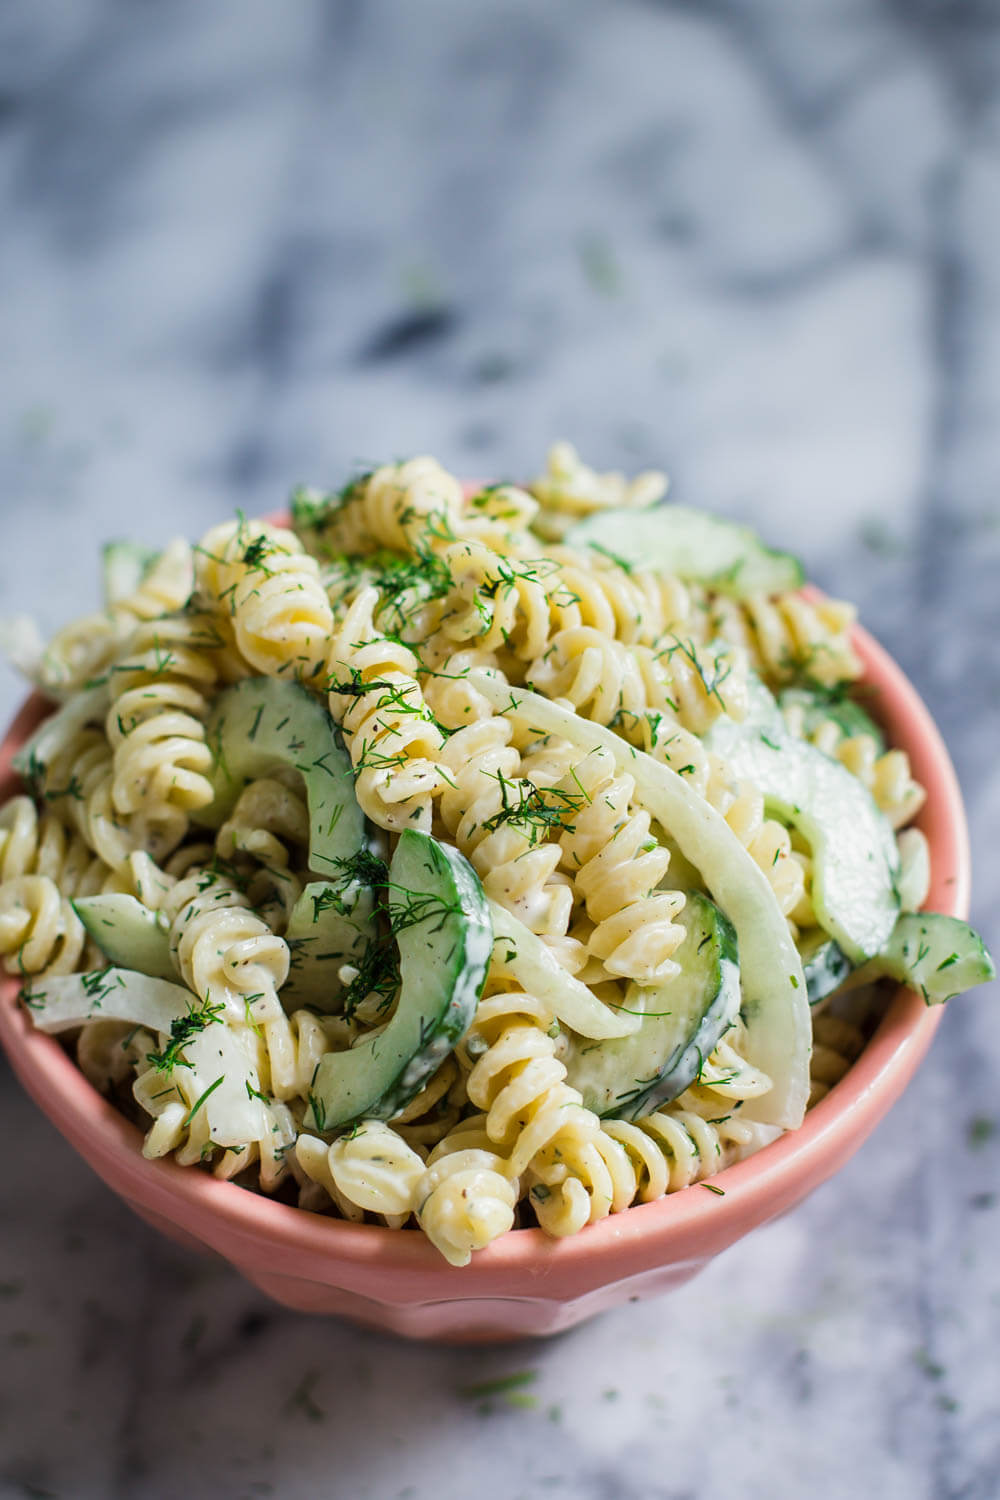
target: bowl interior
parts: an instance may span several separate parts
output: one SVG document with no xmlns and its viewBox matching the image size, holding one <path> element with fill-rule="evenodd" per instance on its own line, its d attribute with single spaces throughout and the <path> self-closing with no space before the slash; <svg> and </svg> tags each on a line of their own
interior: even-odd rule
<svg viewBox="0 0 1000 1500">
<path fill-rule="evenodd" d="M 92 1088 L 57 1041 L 35 1030 L 17 999 L 18 981 L 6 978 L 0 986 L 0 1036 L 27 1091 L 103 1178 L 147 1217 L 171 1224 L 245 1266 L 263 1257 L 307 1279 L 329 1280 L 332 1265 L 354 1265 L 376 1275 L 392 1270 L 402 1299 L 483 1295 L 539 1278 L 567 1297 L 598 1284 L 612 1263 L 618 1275 L 636 1274 L 653 1262 L 683 1263 L 686 1256 L 701 1262 L 754 1226 L 785 1210 L 845 1162 L 902 1091 L 926 1050 L 942 1013 L 909 992 L 898 989 L 861 1057 L 809 1114 L 801 1128 L 711 1179 L 723 1194 L 688 1189 L 604 1220 L 568 1240 L 554 1241 L 536 1229 L 514 1230 L 474 1257 L 471 1265 L 457 1272 L 446 1264 L 420 1233 L 353 1224 L 308 1213 L 167 1160 L 148 1162 L 141 1156 L 141 1132 Z M 866 632 L 858 628 L 854 641 L 865 663 L 872 708 L 892 743 L 908 750 L 916 777 L 927 787 L 928 799 L 917 821 L 931 843 L 933 875 L 927 909 L 958 916 L 967 916 L 969 896 L 968 834 L 961 799 L 950 760 L 928 712 L 897 666 Z M 13 755 L 48 709 L 37 695 L 25 704 L 0 750 L 0 799 L 18 788 L 10 766 Z"/>
</svg>

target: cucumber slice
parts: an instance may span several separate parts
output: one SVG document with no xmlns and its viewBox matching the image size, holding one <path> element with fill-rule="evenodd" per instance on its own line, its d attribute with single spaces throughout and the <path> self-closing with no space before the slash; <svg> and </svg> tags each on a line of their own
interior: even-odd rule
<svg viewBox="0 0 1000 1500">
<path fill-rule="evenodd" d="M 151 977 L 177 981 L 177 971 L 170 954 L 169 928 L 163 915 L 151 910 L 134 897 L 123 893 L 105 893 L 75 900 L 72 904 L 87 932 L 113 965 Z"/>
<path fill-rule="evenodd" d="M 416 830 L 405 830 L 401 836 L 389 868 L 389 913 L 399 949 L 401 988 L 395 1014 L 384 1029 L 365 1038 L 349 1051 L 325 1054 L 318 1066 L 310 1094 L 306 1128 L 327 1131 L 363 1118 L 391 1119 L 416 1095 L 458 1043 L 473 1019 L 490 958 L 493 938 L 487 904 L 477 875 L 461 853 Z"/>
<path fill-rule="evenodd" d="M 692 891 L 685 907 L 686 936 L 673 956 L 682 971 L 666 983 L 653 989 L 629 986 L 628 1005 L 646 1008 L 638 1031 L 629 1037 L 600 1042 L 572 1040 L 567 1054 L 562 1054 L 569 1083 L 581 1091 L 584 1104 L 600 1116 L 637 1120 L 678 1096 L 696 1080 L 706 1059 L 737 1016 L 740 1006 L 740 982 L 736 934 L 730 922 L 709 899 Z"/>
<path fill-rule="evenodd" d="M 805 733 L 809 736 L 831 719 L 838 727 L 846 739 L 865 734 L 875 741 L 879 754 L 884 753 L 886 746 L 884 734 L 880 727 L 857 701 L 843 695 L 808 689 L 790 688 L 782 691 L 778 698 L 779 708 L 794 707 L 802 710 Z"/>
<path fill-rule="evenodd" d="M 625 743 L 618 735 L 531 691 L 513 688 L 497 677 L 477 669 L 469 679 L 498 712 L 513 715 L 537 732 L 565 739 L 585 753 L 599 745 L 609 750 L 619 770 L 634 777 L 639 801 L 678 844 L 686 858 L 700 872 L 711 895 L 736 928 L 739 947 L 748 1060 L 773 1080 L 772 1090 L 744 1104 L 740 1117 L 793 1130 L 802 1122 L 808 1097 L 811 1026 L 800 958 L 768 881 L 723 818 L 674 771 Z"/>
<path fill-rule="evenodd" d="M 629 565 L 650 567 L 705 584 L 709 588 L 739 600 L 755 594 L 774 594 L 799 588 L 805 580 L 802 565 L 793 555 L 768 548 L 752 529 L 699 510 L 670 504 L 644 511 L 607 510 L 593 514 L 572 527 L 565 538 L 569 546 L 594 546 Z"/>
<path fill-rule="evenodd" d="M 748 712 L 741 723 L 722 715 L 705 735 L 705 746 L 724 760 L 733 776 L 753 783 L 762 791 L 769 811 L 798 828 L 809 844 L 813 859 L 813 902 L 817 919 L 853 962 L 859 963 L 881 951 L 890 938 L 900 909 L 895 883 L 899 867 L 898 852 L 892 828 L 862 783 L 838 763 L 808 743 L 790 735 L 773 696 L 751 673 Z"/>
<path fill-rule="evenodd" d="M 204 1108 L 210 1139 L 219 1146 L 237 1146 L 262 1139 L 268 1127 L 261 1100 L 259 1077 L 238 1034 L 223 1022 L 214 1020 L 191 1004 L 196 999 L 184 987 L 126 970 L 112 968 L 105 971 L 47 978 L 23 993 L 36 1027 L 52 1035 L 95 1019 L 121 1020 L 174 1038 L 183 1030 L 183 1044 L 171 1069 L 165 1072 L 165 1086 L 175 1082 L 193 1108 Z"/>
<path fill-rule="evenodd" d="M 105 544 L 102 551 L 102 565 L 105 605 L 109 609 L 135 593 L 160 554 L 157 550 L 133 542 L 118 541 Z"/>
<path fill-rule="evenodd" d="M 329 1008 L 341 990 L 338 969 L 363 951 L 374 903 L 358 858 L 366 852 L 364 817 L 354 795 L 353 769 L 335 726 L 322 703 L 298 682 L 252 677 L 228 689 L 215 700 L 205 731 L 216 759 L 212 774 L 215 801 L 194 816 L 214 828 L 222 825 L 247 782 L 290 766 L 303 774 L 310 819 L 309 865 L 326 880 L 307 886 L 292 913 L 287 935 L 294 958 L 287 989 L 291 998 Z"/>
<path fill-rule="evenodd" d="M 303 774 L 310 817 L 310 865 L 320 874 L 337 874 L 342 860 L 353 857 L 364 843 L 364 819 L 353 793 L 353 769 L 333 721 L 320 701 L 299 683 L 269 678 L 248 678 L 217 696 L 206 724 L 206 737 L 216 759 L 211 778 L 216 797 L 197 817 L 209 827 L 222 826 L 248 782 L 289 766 Z"/>
<path fill-rule="evenodd" d="M 181 985 L 120 968 L 112 968 L 94 973 L 39 978 L 21 992 L 37 1028 L 51 1034 L 57 1033 L 95 1019 L 109 1019 L 126 1021 L 168 1034 L 174 1021 L 192 1013 L 198 999 Z"/>
<path fill-rule="evenodd" d="M 839 988 L 852 972 L 854 966 L 837 943 L 824 932 L 819 932 L 800 945 L 801 954 L 809 1004 L 814 1007 Z"/>
<path fill-rule="evenodd" d="M 858 983 L 883 976 L 892 978 L 921 994 L 928 1005 L 942 1004 L 969 989 L 996 978 L 994 962 L 981 937 L 966 922 L 954 917 L 932 913 L 907 913 L 900 917 L 884 950 L 854 974 Z"/>
<path fill-rule="evenodd" d="M 343 986 L 338 972 L 344 964 L 359 965 L 371 935 L 372 895 L 370 889 L 353 879 L 339 885 L 316 881 L 307 885 L 291 911 L 284 936 L 290 950 L 290 966 L 288 978 L 282 989 L 282 1003 L 290 1000 L 329 1012 L 339 1009 Z"/>
</svg>

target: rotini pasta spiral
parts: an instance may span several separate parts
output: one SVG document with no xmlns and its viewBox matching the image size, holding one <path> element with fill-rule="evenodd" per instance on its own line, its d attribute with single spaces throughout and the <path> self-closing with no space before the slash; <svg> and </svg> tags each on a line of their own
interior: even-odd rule
<svg viewBox="0 0 1000 1500">
<path fill-rule="evenodd" d="M 468 1264 L 473 1252 L 483 1248 L 512 1227 L 520 1186 L 507 1175 L 504 1160 L 495 1153 L 479 1146 L 463 1146 L 457 1150 L 448 1145 L 457 1138 L 449 1135 L 431 1154 L 424 1172 L 417 1181 L 414 1192 L 417 1221 L 426 1235 L 450 1264 L 460 1266 Z"/>
<path fill-rule="evenodd" d="M 143 1155 L 148 1159 L 157 1159 L 172 1153 L 181 1166 L 212 1162 L 215 1177 L 230 1179 L 256 1165 L 258 1184 L 264 1192 L 274 1192 L 289 1171 L 288 1157 L 298 1136 L 294 1118 L 287 1106 L 278 1101 L 257 1099 L 253 1115 L 258 1122 L 248 1139 L 221 1143 L 213 1139 L 208 1114 L 200 1105 L 202 1082 L 193 1070 L 178 1063 L 165 1076 L 149 1053 L 139 1061 L 132 1092 L 137 1103 L 152 1119 L 143 1144 Z M 230 1037 L 229 1045 L 240 1048 L 239 1037 Z"/>
<path fill-rule="evenodd" d="M 423 550 L 433 538 L 454 537 L 464 506 L 462 485 L 432 457 L 420 456 L 402 463 L 385 465 L 349 484 L 337 497 L 311 497 L 315 524 L 307 529 L 308 544 L 323 557 L 354 556 L 383 548 L 402 553 Z"/>
<path fill-rule="evenodd" d="M 686 630 L 693 620 L 689 593 L 680 581 L 624 567 L 612 559 L 560 547 L 544 557 L 537 556 L 537 547 L 518 556 L 503 555 L 479 540 L 464 539 L 441 550 L 440 557 L 455 583 L 438 621 L 444 634 L 454 642 L 475 641 L 479 649 L 500 653 L 517 675 L 517 663 L 544 656 L 555 633 L 584 626 L 600 634 L 601 639 L 658 647 L 659 655 L 678 648 L 672 639 L 666 649 L 660 644 L 668 631 Z"/>
<path fill-rule="evenodd" d="M 494 655 L 486 651 L 472 648 L 452 653 L 444 658 L 437 668 L 423 676 L 422 685 L 425 702 L 437 722 L 446 730 L 456 730 L 491 717 L 493 713 L 492 706 L 475 687 L 469 675 L 476 669 L 494 670 Z"/>
<path fill-rule="evenodd" d="M 453 583 L 441 625 L 444 636 L 458 644 L 473 642 L 480 651 L 505 652 L 513 663 L 530 661 L 545 651 L 553 630 L 575 623 L 580 618 L 577 598 L 564 583 L 560 566 L 549 560 L 518 560 L 504 557 L 479 541 L 466 539 L 452 543 L 441 552 Z"/>
<path fill-rule="evenodd" d="M 207 621 L 197 616 L 178 615 L 138 625 L 123 654 L 115 664 L 109 679 L 111 703 L 105 728 L 115 756 L 112 798 L 116 811 L 127 816 L 146 849 L 156 858 L 167 857 L 187 833 L 190 812 L 211 803 L 215 792 L 208 776 L 214 758 L 206 743 L 203 721 L 208 709 L 207 695 L 216 684 L 216 665 L 202 647 Z"/>
<path fill-rule="evenodd" d="M 290 957 L 287 944 L 250 909 L 248 897 L 224 874 L 211 870 L 203 870 L 187 875 L 168 891 L 161 906 L 170 923 L 170 946 L 178 971 L 187 986 L 210 1008 L 217 1009 L 232 1022 L 263 1025 L 284 1015 L 277 994 L 288 975 Z"/>
<path fill-rule="evenodd" d="M 357 1035 L 357 1027 L 343 1017 L 317 1014 L 301 1008 L 288 1016 L 282 1009 L 270 1019 L 244 1033 L 244 1040 L 252 1055 L 264 1092 L 282 1101 L 308 1098 L 320 1057 L 332 1050 L 345 1050 Z"/>
<path fill-rule="evenodd" d="M 441 754 L 441 765 L 447 770 L 449 782 L 440 800 L 441 822 L 480 875 L 486 893 L 517 916 L 535 933 L 558 936 L 565 933 L 572 906 L 571 882 L 557 874 L 561 849 L 547 837 L 552 815 L 557 823 L 571 800 L 558 799 L 547 808 L 535 785 L 519 777 L 520 755 L 512 745 L 512 728 L 504 718 L 493 717 L 469 725 L 451 735 Z"/>
<path fill-rule="evenodd" d="M 425 1173 L 425 1160 L 386 1123 L 367 1119 L 329 1145 L 314 1136 L 301 1133 L 296 1144 L 296 1155 L 299 1165 L 308 1177 L 323 1188 L 347 1218 L 361 1219 L 366 1212 L 377 1215 L 394 1227 L 399 1227 L 410 1216 L 418 1202 L 418 1186 Z"/>
<path fill-rule="evenodd" d="M 712 1176 L 726 1166 L 768 1143 L 780 1132 L 775 1128 L 729 1116 L 715 1120 L 706 1118 L 679 1102 L 634 1123 L 622 1120 L 607 1120 L 604 1125 L 605 1133 L 628 1154 L 635 1183 L 634 1200 L 650 1202 Z"/>
<path fill-rule="evenodd" d="M 469 1100 L 484 1112 L 487 1138 L 504 1157 L 507 1173 L 516 1178 L 528 1173 L 533 1206 L 542 1226 L 555 1235 L 574 1234 L 587 1223 L 607 1215 L 617 1203 L 616 1186 L 602 1150 L 600 1119 L 584 1106 L 580 1092 L 566 1083 L 566 1068 L 556 1055 L 556 1044 L 550 1032 L 553 1016 L 537 998 L 519 989 L 507 990 L 490 980 L 467 1043 L 470 1054 L 479 1052 L 467 1080 Z"/>
<path fill-rule="evenodd" d="M 693 642 L 668 636 L 658 647 L 626 646 L 587 625 L 556 632 L 547 651 L 530 665 L 527 676 L 535 688 L 550 697 L 566 700 L 583 716 L 602 724 L 619 724 L 626 737 L 641 736 L 643 719 L 666 720 L 699 735 L 723 712 L 739 719 L 745 711 L 747 689 L 744 658 L 712 646 L 698 646 Z"/>
<path fill-rule="evenodd" d="M 828 688 L 859 678 L 863 666 L 851 643 L 850 632 L 857 615 L 853 605 L 833 599 L 811 600 L 798 592 L 769 596 L 757 595 L 738 601 L 716 594 L 708 603 L 708 617 L 711 634 L 745 649 L 751 663 L 770 686 L 779 686 L 798 677 L 807 677 Z"/>
<path fill-rule="evenodd" d="M 32 788 L 57 818 L 69 828 L 79 833 L 88 847 L 113 869 L 120 869 L 140 844 L 139 835 L 114 806 L 112 794 L 114 774 L 113 753 L 103 728 L 94 721 L 103 718 L 106 697 L 95 694 L 92 714 L 82 714 L 62 725 L 47 745 L 44 758 L 36 761 L 31 770 Z"/>
<path fill-rule="evenodd" d="M 429 831 L 433 809 L 432 799 L 446 783 L 437 761 L 445 738 L 427 707 L 417 678 L 418 662 L 407 647 L 382 635 L 374 624 L 373 614 L 378 602 L 377 589 L 367 588 L 360 593 L 332 638 L 328 661 L 330 713 L 343 730 L 355 770 L 357 799 L 368 816 L 381 827 L 390 830 L 412 827 Z"/>
<path fill-rule="evenodd" d="M 662 498 L 667 488 L 667 477 L 659 471 L 647 471 L 629 482 L 623 474 L 615 472 L 599 474 L 582 462 L 575 448 L 569 442 L 559 442 L 549 449 L 546 472 L 532 481 L 529 488 L 542 507 L 534 525 L 539 534 L 551 540 L 560 540 L 577 520 L 598 510 L 644 508 L 654 504 Z"/>
<path fill-rule="evenodd" d="M 134 855 L 117 871 L 92 854 L 80 835 L 71 833 L 49 810 L 40 815 L 29 796 L 17 796 L 0 808 L 0 949 L 8 971 L 26 974 L 64 974 L 92 964 L 96 956 L 72 904 L 75 899 L 107 891 L 134 892 L 141 877 L 141 855 Z"/>
<path fill-rule="evenodd" d="M 810 1081 L 809 1108 L 818 1103 L 845 1074 L 862 1051 L 865 1041 L 863 1032 L 850 1021 L 829 1012 L 823 1012 L 813 1018 L 814 1043 L 810 1063 Z"/>
<path fill-rule="evenodd" d="M 764 798 L 759 789 L 746 782 L 730 783 L 720 763 L 707 792 L 708 799 L 721 815 L 767 878 L 783 914 L 797 921 L 807 916 L 802 907 L 805 891 L 805 863 L 794 856 L 789 832 L 781 823 L 766 817 Z"/>
<path fill-rule="evenodd" d="M 230 614 L 236 645 L 247 662 L 259 673 L 311 679 L 324 668 L 328 637 L 332 627 L 332 611 L 314 559 L 305 553 L 295 534 L 260 521 L 248 522 L 241 520 L 218 525 L 203 538 L 198 550 L 196 577 L 198 588 L 215 611 Z"/>
<path fill-rule="evenodd" d="M 505 990 L 491 979 L 491 992 L 482 1001 L 467 1046 L 476 1057 L 467 1081 L 470 1101 L 485 1111 L 482 1127 L 489 1142 L 504 1154 L 509 1174 L 521 1176 L 529 1186 L 530 1203 L 541 1226 L 555 1236 L 569 1235 L 609 1214 L 621 1212 L 637 1199 L 648 1202 L 714 1173 L 742 1154 L 774 1138 L 774 1131 L 725 1112 L 735 1102 L 767 1090 L 771 1082 L 744 1063 L 732 1043 L 721 1043 L 705 1062 L 701 1083 L 672 1104 L 636 1123 L 600 1119 L 584 1106 L 580 1093 L 569 1084 L 550 1030 L 551 1015 L 537 999 L 520 990 Z M 458 1149 L 469 1138 L 467 1121 L 444 1144 Z"/>
<path fill-rule="evenodd" d="M 652 835 L 649 813 L 633 807 L 635 788 L 632 777 L 618 774 L 611 756 L 604 750 L 594 750 L 572 769 L 571 784 L 580 791 L 583 804 L 574 810 L 571 824 L 561 833 L 559 842 L 564 866 L 573 874 L 575 896 L 584 903 L 593 928 L 588 941 L 589 952 L 601 960 L 609 974 L 645 985 L 659 984 L 679 971 L 671 956 L 684 938 L 684 928 L 676 920 L 686 904 L 683 893 L 661 889 L 670 861 L 670 854 Z"/>
<path fill-rule="evenodd" d="M 565 546 L 553 546 L 545 555 L 559 564 L 562 587 L 575 601 L 579 618 L 571 622 L 591 626 L 609 637 L 628 643 L 652 645 L 669 633 L 704 640 L 705 612 L 695 608 L 690 590 L 680 579 L 637 566 L 629 566 L 594 547 L 585 551 Z"/>
<path fill-rule="evenodd" d="M 477 491 L 468 497 L 462 516 L 450 515 L 449 521 L 452 528 L 464 537 L 476 540 L 505 555 L 509 555 L 532 545 L 532 539 L 528 530 L 538 513 L 538 502 L 525 490 L 513 484 L 496 484 Z"/>
</svg>

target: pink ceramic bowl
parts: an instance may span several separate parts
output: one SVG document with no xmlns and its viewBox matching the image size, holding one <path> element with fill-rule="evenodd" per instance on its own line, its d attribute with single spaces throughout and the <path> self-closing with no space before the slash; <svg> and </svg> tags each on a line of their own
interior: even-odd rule
<svg viewBox="0 0 1000 1500">
<path fill-rule="evenodd" d="M 790 1209 L 848 1160 L 903 1091 L 928 1047 L 942 1013 L 899 989 L 862 1057 L 808 1116 L 802 1128 L 713 1178 L 724 1196 L 695 1187 L 594 1224 L 576 1237 L 554 1241 L 535 1229 L 513 1231 L 458 1270 L 447 1265 L 421 1233 L 346 1223 L 288 1207 L 169 1160 L 144 1161 L 140 1133 L 92 1088 L 56 1041 L 36 1031 L 16 999 L 18 985 L 7 979 L 0 990 L 0 1034 L 24 1087 L 81 1156 L 142 1218 L 177 1241 L 221 1254 L 255 1285 L 286 1306 L 309 1312 L 335 1314 L 413 1338 L 476 1341 L 555 1333 L 619 1303 L 661 1293 L 683 1282 L 747 1232 Z M 928 908 L 964 918 L 970 897 L 967 824 L 952 765 L 928 712 L 900 670 L 871 637 L 859 629 L 855 638 L 891 742 L 908 749 L 916 776 L 929 790 L 919 824 L 929 839 L 934 873 Z M 15 790 L 10 759 L 46 710 L 41 699 L 27 702 L 0 751 L 0 797 Z"/>
</svg>

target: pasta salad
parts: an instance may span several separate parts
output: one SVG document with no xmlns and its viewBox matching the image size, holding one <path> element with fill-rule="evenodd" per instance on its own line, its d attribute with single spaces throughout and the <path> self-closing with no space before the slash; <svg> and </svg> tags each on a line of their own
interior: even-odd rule
<svg viewBox="0 0 1000 1500">
<path fill-rule="evenodd" d="M 911 824 L 925 797 L 902 750 L 889 747 L 863 701 L 850 605 L 803 591 L 800 564 L 729 521 L 661 501 L 664 476 L 597 474 L 561 443 L 535 482 L 467 488 L 429 456 L 380 467 L 332 493 L 297 489 L 286 526 L 240 516 L 154 553 L 123 543 L 104 549 L 105 607 L 20 659 L 54 707 L 16 761 L 25 788 L 0 807 L 0 954 L 38 1028 L 65 1035 L 86 1077 L 143 1127 L 146 1157 L 168 1157 L 316 1212 L 423 1232 L 455 1266 L 513 1227 L 536 1225 L 554 1237 L 706 1179 L 798 1126 L 864 1047 L 880 976 L 905 981 L 934 1004 L 993 975 L 983 943 L 962 921 L 920 912 L 930 882 L 927 843 Z"/>
</svg>

